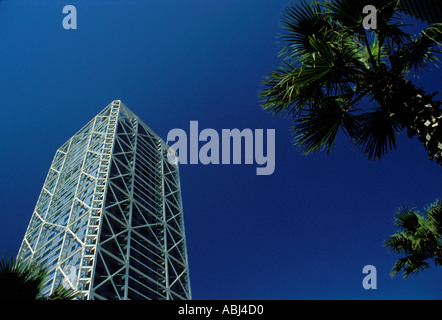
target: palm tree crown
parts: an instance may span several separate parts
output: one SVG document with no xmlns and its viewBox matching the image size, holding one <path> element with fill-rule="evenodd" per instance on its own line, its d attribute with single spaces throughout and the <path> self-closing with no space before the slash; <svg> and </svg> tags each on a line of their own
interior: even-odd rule
<svg viewBox="0 0 442 320">
<path fill-rule="evenodd" d="M 65 288 L 61 285 L 55 289 L 51 295 L 42 297 L 41 292 L 47 278 L 47 272 L 45 268 L 35 263 L 25 263 L 12 257 L 0 257 L 0 300 L 70 300 L 74 299 L 79 295 L 76 291 L 69 288 Z"/>
<path fill-rule="evenodd" d="M 441 239 L 442 233 L 442 202 L 438 200 L 426 209 L 426 217 L 417 211 L 405 207 L 399 208 L 395 214 L 395 223 L 399 230 L 386 241 L 385 245 L 400 255 L 405 253 L 405 257 L 398 259 L 395 263 L 392 273 L 392 277 L 402 270 L 406 279 L 411 274 L 430 267 L 429 260 L 433 259 L 436 266 L 442 266 L 442 243 Z"/>
<path fill-rule="evenodd" d="M 281 65 L 267 77 L 260 92 L 263 108 L 271 113 L 288 115 L 293 121 L 294 143 L 306 154 L 325 149 L 329 152 L 333 148 L 337 134 L 340 129 L 349 137 L 355 146 L 367 155 L 369 159 L 380 159 L 389 149 L 396 149 L 396 135 L 406 129 L 409 137 L 418 136 L 429 153 L 429 157 L 442 165 L 442 118 L 441 101 L 433 101 L 434 94 L 428 94 L 414 85 L 407 78 L 411 71 L 425 68 L 437 61 L 437 54 L 441 52 L 442 24 L 433 24 L 416 36 L 412 36 L 401 30 L 397 10 L 401 0 L 371 0 L 377 10 L 377 29 L 365 30 L 362 23 L 364 18 L 363 9 L 366 4 L 365 0 L 331 0 L 321 2 L 302 2 L 288 6 L 283 12 L 280 39 L 284 46 L 280 53 L 282 58 Z"/>
</svg>

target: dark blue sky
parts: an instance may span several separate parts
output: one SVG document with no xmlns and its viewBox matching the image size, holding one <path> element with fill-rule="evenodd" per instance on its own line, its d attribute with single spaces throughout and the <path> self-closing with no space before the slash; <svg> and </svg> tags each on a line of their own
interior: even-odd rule
<svg viewBox="0 0 442 320">
<path fill-rule="evenodd" d="M 427 159 L 427 154 L 420 142 L 400 136 L 398 150 L 377 162 L 370 162 L 341 137 L 332 155 L 319 154 L 305 157 L 291 145 L 288 119 L 274 118 L 260 109 L 257 94 L 261 78 L 278 65 L 276 37 L 281 10 L 289 0 L 192 0 L 20 1 L 2 0 L 0 4 L 0 86 L 2 110 L 0 174 L 1 178 L 0 255 L 17 252 L 56 149 L 114 99 L 120 99 L 165 140 L 170 129 L 181 128 L 188 132 L 190 120 L 198 120 L 200 129 L 276 129 L 276 170 L 272 176 L 256 176 L 256 165 L 182 165 L 180 169 L 193 299 L 442 299 L 442 272 L 433 267 L 417 276 L 389 278 L 389 273 L 396 257 L 381 245 L 394 232 L 393 213 L 399 205 L 423 207 L 442 195 L 441 168 Z M 78 30 L 64 30 L 62 8 L 69 4 L 75 5 L 78 12 Z M 369 264 L 378 268 L 377 290 L 364 291 L 362 268 Z M 442 86 L 440 70 L 421 75 L 419 82 L 429 91 L 441 90 Z"/>
</svg>

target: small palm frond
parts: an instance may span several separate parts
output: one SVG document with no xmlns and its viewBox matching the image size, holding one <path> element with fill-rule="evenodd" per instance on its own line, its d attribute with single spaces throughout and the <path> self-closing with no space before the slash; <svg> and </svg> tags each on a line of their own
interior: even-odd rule
<svg viewBox="0 0 442 320">
<path fill-rule="evenodd" d="M 42 297 L 38 300 L 73 300 L 77 298 L 79 294 L 77 291 L 70 288 L 64 288 L 63 285 L 59 285 L 53 292 L 52 294 L 46 297 Z"/>
<path fill-rule="evenodd" d="M 317 77 L 308 76 L 309 78 L 317 80 L 320 85 L 325 85 L 329 83 L 352 82 L 356 82 L 361 72 L 368 71 L 365 65 L 361 58 L 359 44 L 350 36 L 334 33 L 330 33 L 324 40 L 313 35 L 310 39 L 310 45 L 315 50 L 314 52 L 303 56 L 303 65 L 310 69 Z"/>
<path fill-rule="evenodd" d="M 397 209 L 395 213 L 395 217 L 394 222 L 398 229 L 405 231 L 403 232 L 411 233 L 415 233 L 418 229 L 420 225 L 420 221 L 422 217 L 419 213 L 413 209 L 409 209 L 409 208 L 405 206 Z"/>
<path fill-rule="evenodd" d="M 439 46 L 439 51 L 440 53 L 440 48 L 442 45 L 442 23 L 434 23 L 424 30 L 422 31 L 422 35 L 429 41 L 435 45 Z"/>
<path fill-rule="evenodd" d="M 372 54 L 372 55 L 375 60 L 377 65 L 379 65 L 385 61 L 386 61 L 389 56 L 387 50 L 384 46 L 382 46 L 379 40 L 379 37 L 375 34 L 373 38 L 372 44 L 368 47 L 364 47 L 359 53 L 359 55 L 361 55 L 362 60 L 369 69 L 370 67 L 368 64 L 370 58 L 369 49 Z"/>
<path fill-rule="evenodd" d="M 46 269 L 38 263 L 32 262 L 30 263 L 21 261 L 13 256 L 8 257 L 2 256 L 0 259 L 0 300 L 58 300 L 62 299 L 71 300 L 77 297 L 79 293 L 71 289 L 66 289 L 61 286 L 54 290 L 54 292 L 48 297 L 40 295 L 48 274 Z"/>
<path fill-rule="evenodd" d="M 316 85 L 312 82 L 304 81 L 305 77 L 305 68 L 296 68 L 286 62 L 283 62 L 282 66 L 270 74 L 263 82 L 264 88 L 260 90 L 259 95 L 263 100 L 262 105 L 263 109 L 272 113 L 275 115 L 280 114 L 290 115 L 295 117 L 308 105 L 316 98 L 320 98 L 322 95 L 321 87 Z"/>
<path fill-rule="evenodd" d="M 402 131 L 400 126 L 390 115 L 387 111 L 380 109 L 374 112 L 366 113 L 359 115 L 359 119 L 361 124 L 360 128 L 358 129 L 357 138 L 355 142 L 356 146 L 360 147 L 363 152 L 367 155 L 369 160 L 373 159 L 375 160 L 379 159 L 383 156 L 390 150 L 395 150 L 397 147 L 396 138 L 396 134 Z"/>
<path fill-rule="evenodd" d="M 413 68 L 415 72 L 419 69 L 427 69 L 429 65 L 435 65 L 439 61 L 437 54 L 442 53 L 442 23 L 435 24 L 423 30 L 419 36 L 411 37 L 408 42 L 395 52 L 391 54 L 390 60 L 391 60 L 392 68 L 405 72 L 409 72 Z"/>
<path fill-rule="evenodd" d="M 333 0 L 322 3 L 321 6 L 329 10 L 328 13 L 331 16 L 337 21 L 344 27 L 351 32 L 356 33 L 364 30 L 362 26 L 362 22 L 364 17 L 363 13 L 363 9 L 366 4 L 366 1 L 360 0 Z"/>
<path fill-rule="evenodd" d="M 409 35 L 400 28 L 406 26 L 401 20 L 401 16 L 399 12 L 399 8 L 400 0 L 391 0 L 387 1 L 383 0 L 378 0 L 376 5 L 377 11 L 377 28 L 378 29 L 374 30 L 379 40 L 380 45 L 384 47 L 385 41 L 390 53 L 393 51 L 399 46 L 399 47 L 404 43 L 409 40 Z"/>
<path fill-rule="evenodd" d="M 294 144 L 298 146 L 303 152 L 306 155 L 316 151 L 327 149 L 327 154 L 334 148 L 336 136 L 340 128 L 343 128 L 347 134 L 351 134 L 357 126 L 354 122 L 355 120 L 348 111 L 342 108 L 342 104 L 335 99 L 327 98 L 329 99 L 323 99 L 320 107 L 316 107 L 293 122 L 295 123 L 292 129 L 294 137 Z"/>
<path fill-rule="evenodd" d="M 36 298 L 43 287 L 44 282 L 46 278 L 46 272 L 41 266 L 35 263 L 24 263 L 12 257 L 1 257 L 0 262 L 0 286 L 2 289 L 0 292 L 0 299 L 9 299 L 32 300 L 36 299 Z"/>
<path fill-rule="evenodd" d="M 393 268 L 390 274 L 391 277 L 394 277 L 398 272 L 403 271 L 405 280 L 409 275 L 416 274 L 420 271 L 426 270 L 430 267 L 429 263 L 425 261 L 426 257 L 414 256 L 409 256 L 407 257 L 398 259 L 395 263 Z"/>
<path fill-rule="evenodd" d="M 260 95 L 263 99 L 262 108 L 275 114 L 285 113 L 294 117 L 298 116 L 300 112 L 322 102 L 323 96 L 350 95 L 355 96 L 355 84 L 361 79 L 361 72 L 369 72 L 361 59 L 357 43 L 351 38 L 331 33 L 326 41 L 313 35 L 309 38 L 309 43 L 315 52 L 304 54 L 301 66 L 297 67 L 284 60 L 282 66 L 268 76 L 263 83 L 265 87 L 260 91 Z"/>
<path fill-rule="evenodd" d="M 310 41 L 311 36 L 318 36 L 325 31 L 333 29 L 333 26 L 330 21 L 326 19 L 322 13 L 321 8 L 318 4 L 308 2 L 304 0 L 299 3 L 290 4 L 283 12 L 281 20 L 281 28 L 284 32 L 279 35 L 280 42 L 286 44 L 284 48 L 280 51 L 280 56 L 284 55 L 291 59 L 304 55 L 304 54 L 314 52 L 314 50 L 311 46 Z"/>
<path fill-rule="evenodd" d="M 442 201 L 440 200 L 436 200 L 435 202 L 431 204 L 426 208 L 427 214 L 427 218 L 430 224 L 432 231 L 440 237 L 442 237 Z M 442 242 L 441 245 L 442 247 Z"/>
<path fill-rule="evenodd" d="M 384 245 L 396 253 L 405 255 L 405 257 L 398 259 L 393 268 L 391 275 L 393 276 L 402 270 L 405 278 L 422 270 L 429 268 L 429 260 L 433 258 L 437 266 L 440 260 L 441 262 L 442 252 L 441 234 L 436 231 L 440 226 L 442 215 L 442 203 L 438 200 L 427 208 L 427 215 L 426 217 L 414 209 L 410 209 L 406 207 L 399 208 L 395 213 L 395 224 L 398 228 L 397 233 L 388 238 Z"/>
<path fill-rule="evenodd" d="M 398 254 L 407 253 L 411 251 L 413 240 L 411 236 L 403 232 L 399 232 L 399 233 L 392 235 L 385 241 L 384 245 L 394 252 Z"/>
</svg>

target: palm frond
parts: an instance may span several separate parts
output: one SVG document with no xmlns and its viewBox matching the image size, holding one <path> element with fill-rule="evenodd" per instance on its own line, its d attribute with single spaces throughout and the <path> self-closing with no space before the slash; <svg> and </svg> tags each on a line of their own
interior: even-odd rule
<svg viewBox="0 0 442 320">
<path fill-rule="evenodd" d="M 295 125 L 291 128 L 294 136 L 294 143 L 307 155 L 313 152 L 327 149 L 327 154 L 334 148 L 336 136 L 341 127 L 347 134 L 352 134 L 357 125 L 353 122 L 356 121 L 349 112 L 342 107 L 343 103 L 337 101 L 338 99 L 327 98 L 322 100 L 321 105 L 311 110 L 293 122 Z"/>
<path fill-rule="evenodd" d="M 263 109 L 274 114 L 274 115 L 281 114 L 289 115 L 295 117 L 307 106 L 311 104 L 316 99 L 321 97 L 322 95 L 321 87 L 311 82 L 304 81 L 306 77 L 304 74 L 305 68 L 298 68 L 294 67 L 287 62 L 283 62 L 282 66 L 274 71 L 263 81 L 264 87 L 260 90 L 259 94 L 263 101 L 262 104 Z"/>
<path fill-rule="evenodd" d="M 427 218 L 431 226 L 432 231 L 440 237 L 438 238 L 442 237 L 442 201 L 440 200 L 436 200 L 435 202 L 431 204 L 426 208 L 427 214 Z M 441 245 L 442 247 L 442 242 Z"/>
<path fill-rule="evenodd" d="M 73 299 L 77 297 L 78 293 L 71 289 L 66 289 L 62 287 L 57 288 L 48 298 L 40 295 L 48 274 L 46 269 L 41 264 L 34 262 L 25 262 L 12 256 L 11 257 L 3 256 L 0 259 L 0 300 L 38 300 Z"/>
<path fill-rule="evenodd" d="M 420 225 L 420 223 L 421 215 L 413 208 L 414 209 L 409 209 L 409 208 L 405 206 L 397 209 L 395 213 L 395 217 L 394 222 L 398 229 L 403 230 L 409 233 L 415 233 L 418 229 Z"/>
<path fill-rule="evenodd" d="M 397 51 L 391 54 L 391 63 L 393 68 L 406 72 L 410 71 L 412 68 L 415 72 L 420 69 L 427 69 L 428 66 L 435 65 L 439 60 L 436 55 L 442 53 L 442 24 L 440 23 L 431 26 L 422 31 L 420 35 L 413 37 Z"/>
<path fill-rule="evenodd" d="M 399 259 L 395 262 L 394 266 L 390 274 L 392 278 L 393 277 L 398 273 L 403 270 L 405 280 L 409 276 L 413 274 L 417 274 L 420 271 L 426 270 L 430 267 L 428 262 L 425 261 L 425 257 L 413 256 L 409 256 L 404 258 Z"/>
<path fill-rule="evenodd" d="M 392 235 L 385 241 L 384 245 L 397 254 L 404 254 L 405 257 L 398 259 L 395 263 L 391 275 L 395 276 L 398 272 L 403 271 L 405 279 L 411 274 L 415 274 L 430 267 L 429 260 L 434 259 L 436 266 L 440 260 L 441 262 L 442 252 L 441 234 L 437 232 L 438 228 L 438 222 L 434 223 L 434 219 L 440 221 L 442 214 L 442 203 L 438 200 L 427 208 L 427 216 L 422 215 L 419 211 L 405 207 L 401 207 L 396 210 L 394 222 L 398 229 L 396 234 Z"/>
<path fill-rule="evenodd" d="M 389 52 L 393 52 L 396 48 L 401 46 L 409 40 L 410 35 L 402 30 L 402 27 L 406 26 L 401 20 L 400 22 L 401 17 L 399 13 L 399 8 L 400 0 L 378 0 L 376 5 L 378 21 L 377 22 L 378 25 L 376 30 L 374 31 L 379 40 L 380 46 L 386 45 Z"/>
<path fill-rule="evenodd" d="M 355 75 L 366 71 L 366 67 L 361 59 L 359 43 L 349 36 L 332 32 L 325 38 L 319 38 L 315 36 L 310 37 L 310 45 L 315 50 L 314 52 L 303 56 L 303 65 L 312 68 L 320 68 L 323 72 L 327 69 L 330 69 L 329 73 L 333 75 L 332 77 L 317 77 L 321 79 L 321 84 L 323 85 L 329 82 L 338 82 L 344 79 L 347 81 L 356 82 Z"/>
<path fill-rule="evenodd" d="M 0 292 L 1 299 L 9 299 L 32 300 L 36 299 L 36 298 L 43 287 L 44 282 L 46 278 L 46 273 L 44 269 L 36 263 L 25 263 L 12 257 L 1 257 L 0 262 L 0 286 L 2 289 Z"/>
<path fill-rule="evenodd" d="M 362 72 L 368 71 L 361 58 L 357 44 L 350 38 L 337 34 L 332 34 L 325 40 L 312 35 L 309 39 L 310 46 L 314 49 L 313 53 L 304 54 L 302 65 L 297 67 L 287 61 L 283 61 L 282 65 L 268 76 L 263 83 L 265 87 L 259 92 L 263 100 L 262 107 L 274 114 L 286 114 L 295 117 L 299 115 L 301 111 L 321 103 L 324 96 L 350 95 L 354 96 L 357 92 L 355 83 L 359 81 Z"/>
<path fill-rule="evenodd" d="M 382 109 L 378 109 L 377 111 L 361 114 L 359 117 L 361 125 L 358 131 L 356 140 L 355 141 L 355 145 L 360 148 L 367 155 L 369 160 L 373 159 L 376 160 L 382 158 L 389 150 L 393 150 L 397 149 L 396 134 L 402 131 L 399 124 L 392 118 L 388 112 Z"/>
<path fill-rule="evenodd" d="M 283 12 L 281 20 L 281 28 L 283 31 L 279 36 L 280 42 L 285 44 L 284 48 L 280 51 L 280 56 L 286 56 L 290 59 L 296 58 L 308 53 L 314 52 L 314 50 L 311 46 L 310 41 L 310 37 L 315 36 L 320 36 L 320 34 L 334 28 L 330 21 L 322 14 L 321 7 L 315 3 L 310 3 L 304 0 L 299 3 L 290 4 Z"/>
<path fill-rule="evenodd" d="M 361 0 L 332 0 L 321 3 L 321 6 L 328 9 L 328 13 L 333 19 L 337 21 L 346 29 L 351 33 L 355 33 L 364 32 L 363 29 L 362 23 L 364 16 L 363 12 L 363 8 L 367 5 L 367 1 Z"/>
<path fill-rule="evenodd" d="M 41 297 L 40 300 L 73 300 L 77 298 L 79 294 L 79 292 L 70 288 L 66 288 L 62 286 L 64 285 L 59 285 L 52 293 L 52 294 L 46 297 Z"/>
<path fill-rule="evenodd" d="M 388 247 L 389 249 L 398 254 L 403 254 L 403 253 L 407 254 L 411 251 L 413 238 L 412 240 L 409 235 L 405 233 L 401 232 L 396 234 L 389 236 L 389 238 L 385 241 L 384 246 Z"/>
<path fill-rule="evenodd" d="M 367 69 L 370 69 L 369 60 L 370 62 L 370 55 L 369 51 L 370 51 L 377 65 L 379 65 L 382 63 L 386 62 L 389 56 L 387 49 L 383 46 L 382 46 L 380 40 L 379 42 L 379 37 L 376 33 L 373 37 L 373 39 L 372 44 L 368 47 L 364 47 L 360 50 L 359 54 Z"/>
</svg>

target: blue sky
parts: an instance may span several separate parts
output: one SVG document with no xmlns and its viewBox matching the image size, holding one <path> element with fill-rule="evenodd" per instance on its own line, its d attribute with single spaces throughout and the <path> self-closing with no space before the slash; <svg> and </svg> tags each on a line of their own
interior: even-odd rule
<svg viewBox="0 0 442 320">
<path fill-rule="evenodd" d="M 394 232 L 393 213 L 399 205 L 423 207 L 442 195 L 441 168 L 428 159 L 422 144 L 403 135 L 399 138 L 398 149 L 377 162 L 370 162 L 340 136 L 334 152 L 328 156 L 322 153 L 305 157 L 291 144 L 288 120 L 261 111 L 257 95 L 262 77 L 278 65 L 276 37 L 281 10 L 290 2 L 279 0 L 173 0 L 18 1 L 2 0 L 0 4 L 0 83 L 2 110 L 0 174 L 1 178 L 0 255 L 17 252 L 56 149 L 115 98 L 119 99 L 164 139 L 172 128 L 181 128 L 188 132 L 190 120 L 198 120 L 200 129 L 276 129 L 276 169 L 272 176 L 256 176 L 256 165 L 182 165 L 180 169 L 193 299 L 442 299 L 442 272 L 434 268 L 407 279 L 388 277 L 396 257 L 381 245 Z M 429 92 L 440 90 L 442 83 L 440 70 L 421 74 L 417 81 Z M 67 4 L 76 5 L 78 17 L 78 30 L 64 30 L 62 8 Z M 369 263 L 377 268 L 377 290 L 364 290 L 362 268 Z M 417 22 L 404 17 L 406 22 Z M 423 26 L 419 23 L 413 30 Z"/>
</svg>

